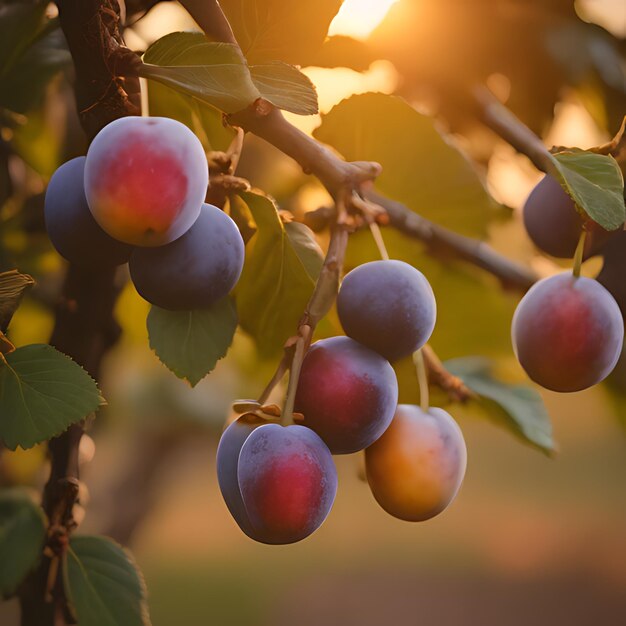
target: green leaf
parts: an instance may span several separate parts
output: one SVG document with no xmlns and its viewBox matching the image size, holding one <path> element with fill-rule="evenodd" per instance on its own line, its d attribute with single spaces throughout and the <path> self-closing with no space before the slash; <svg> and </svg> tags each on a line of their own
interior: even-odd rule
<svg viewBox="0 0 626 626">
<path fill-rule="evenodd" d="M 64 589 L 71 607 L 80 626 L 149 626 L 151 622 L 148 611 L 145 585 L 143 577 L 129 552 L 110 539 L 96 536 L 76 536 L 71 539 L 63 570 Z"/>
<path fill-rule="evenodd" d="M 0 331 L 6 331 L 12 317 L 19 305 L 25 291 L 34 285 L 34 281 L 32 277 L 21 273 L 16 270 L 0 273 Z"/>
<path fill-rule="evenodd" d="M 333 146 L 348 160 L 372 160 L 382 164 L 383 171 L 376 183 L 378 190 L 437 223 L 464 234 L 482 237 L 486 235 L 487 223 L 497 215 L 495 202 L 489 195 L 473 167 L 465 157 L 439 134 L 432 119 L 419 113 L 400 98 L 376 93 L 352 96 L 335 107 L 327 114 L 322 116 L 322 124 L 313 134 L 320 140 Z"/>
<path fill-rule="evenodd" d="M 470 389 L 480 396 L 479 403 L 487 410 L 487 414 L 523 441 L 550 455 L 556 450 L 552 435 L 552 429 L 550 419 L 541 397 L 533 388 L 523 385 L 504 384 L 492 375 L 493 361 L 482 357 L 468 357 L 450 360 L 445 363 L 446 368 L 453 374 L 461 378 Z"/>
<path fill-rule="evenodd" d="M 324 254 L 316 240 L 313 232 L 309 227 L 299 222 L 288 222 L 284 226 L 287 235 L 292 246 L 310 277 L 316 281 L 319 276 L 324 260 Z"/>
<path fill-rule="evenodd" d="M 37 344 L 19 348 L 5 356 L 6 362 L 0 361 L 0 437 L 9 449 L 14 450 L 18 445 L 25 449 L 60 434 L 70 426 L 97 410 L 102 400 L 95 381 L 75 362 L 49 345 Z"/>
<path fill-rule="evenodd" d="M 51 79 L 64 68 L 71 64 L 71 56 L 65 45 L 62 32 L 58 28 L 33 43 L 15 62 L 8 73 L 0 77 L 0 105 L 15 112 L 25 114 L 40 104 L 44 97 L 46 88 Z M 59 26 L 55 19 L 48 24 Z"/>
<path fill-rule="evenodd" d="M 209 42 L 202 33 L 178 33 L 170 34 L 158 40 L 145 53 L 143 59 L 145 63 L 140 72 L 142 76 L 156 80 L 177 91 L 228 113 L 232 113 L 242 110 L 259 98 L 264 98 L 279 108 L 304 115 L 317 113 L 317 94 L 310 80 L 296 68 L 285 63 L 274 62 L 249 68 L 238 47 L 232 44 Z"/>
<path fill-rule="evenodd" d="M 253 337 L 262 356 L 272 356 L 279 352 L 288 338 L 296 332 L 298 322 L 313 291 L 315 281 L 308 271 L 313 271 L 310 246 L 302 246 L 302 231 L 297 235 L 289 236 L 271 199 L 258 193 L 244 192 L 240 197 L 247 205 L 256 223 L 257 231 L 246 247 L 246 259 L 242 275 L 236 289 L 236 300 L 241 327 Z"/>
<path fill-rule="evenodd" d="M 0 597 L 7 597 L 13 594 L 27 575 L 37 564 L 41 555 L 46 535 L 46 525 L 44 513 L 32 500 L 28 493 L 21 489 L 2 489 L 0 493 Z"/>
<path fill-rule="evenodd" d="M 295 67 L 286 63 L 278 61 L 259 65 L 254 65 L 250 67 L 251 76 L 262 97 L 281 109 L 300 115 L 312 115 L 318 112 L 317 94 L 315 87 L 308 77 Z"/>
<path fill-rule="evenodd" d="M 624 201 L 624 183 L 619 165 L 613 157 L 579 150 L 574 150 L 554 154 L 554 160 L 561 183 L 580 209 L 606 230 L 615 230 L 621 227 L 626 219 L 626 209 Z"/>
<path fill-rule="evenodd" d="M 280 60 L 301 65 L 307 63 L 309 58 L 320 48 L 326 38 L 329 26 L 342 4 L 342 0 L 319 0 L 307 3 L 299 2 L 285 2 L 281 0 L 221 0 L 221 5 L 246 56 L 251 63 Z"/>
<path fill-rule="evenodd" d="M 153 306 L 148 316 L 147 323 L 151 347 L 164 365 L 180 378 L 185 379 L 193 386 L 214 369 L 219 359 L 224 357 L 232 342 L 237 325 L 237 313 L 230 298 L 226 297 L 209 309 L 190 311 L 170 311 Z"/>
<path fill-rule="evenodd" d="M 160 82 L 176 90 L 222 110 L 227 113 L 233 113 L 244 109 L 260 97 L 260 93 L 252 81 L 249 70 L 238 48 L 233 44 L 209 42 L 199 33 L 172 33 L 158 40 L 148 48 L 143 58 L 145 64 L 140 69 L 140 75 Z"/>
<path fill-rule="evenodd" d="M 43 1 L 31 3 L 16 3 L 0 7 L 0 106 L 18 113 L 25 113 L 37 105 L 43 97 L 45 88 L 52 77 L 64 67 L 71 63 L 71 58 L 59 28 L 58 19 L 48 19 L 45 14 L 48 2 Z"/>
<path fill-rule="evenodd" d="M 38 33 L 43 27 L 46 21 L 45 14 L 46 7 L 48 3 L 44 1 L 30 3 L 14 3 L 10 4 L 4 3 L 0 8 L 0 76 L 3 76 L 9 72 L 17 60 L 34 41 Z"/>
</svg>

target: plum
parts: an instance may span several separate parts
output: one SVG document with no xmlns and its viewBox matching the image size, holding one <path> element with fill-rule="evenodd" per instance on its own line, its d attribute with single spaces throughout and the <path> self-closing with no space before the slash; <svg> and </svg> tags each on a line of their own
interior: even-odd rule
<svg viewBox="0 0 626 626">
<path fill-rule="evenodd" d="M 255 428 L 246 439 L 240 451 L 237 470 L 240 492 L 252 530 L 251 536 L 259 542 L 271 544 L 287 544 L 299 541 L 307 537 L 320 527 L 331 510 L 337 490 L 337 473 L 330 451 L 320 437 L 307 427 L 298 425 L 284 426 L 270 423 Z"/>
<path fill-rule="evenodd" d="M 604 262 L 603 267 L 597 279 L 613 296 L 621 309 L 622 317 L 626 320 L 626 232 L 621 231 L 606 244 L 603 249 Z M 626 389 L 626 348 L 623 348 L 621 356 L 613 372 L 612 381 L 617 388 Z"/>
<path fill-rule="evenodd" d="M 597 279 L 613 296 L 616 300 L 622 311 L 623 316 L 626 316 L 626 231 L 621 231 L 604 246 L 602 251 L 604 258 L 604 263 L 601 271 Z"/>
<path fill-rule="evenodd" d="M 195 222 L 205 199 L 208 183 L 208 164 L 201 142 L 184 124 L 168 118 L 129 116 L 113 121 L 102 129 L 94 139 L 88 151 L 85 167 L 85 190 L 88 203 L 95 220 L 109 235 L 123 242 L 138 246 L 160 246 L 171 242 L 182 236 Z"/>
<path fill-rule="evenodd" d="M 512 330 L 513 346 L 519 362 L 533 381 L 550 390 L 561 392 L 572 392 L 582 390 L 602 381 L 615 367 L 622 348 L 624 336 L 624 324 L 618 304 L 608 290 L 597 281 L 586 277 L 576 277 L 567 272 L 544 279 L 535 284 L 519 303 L 513 319 Z"/>
<path fill-rule="evenodd" d="M 205 204 L 196 222 L 187 233 L 172 243 L 159 247 L 137 247 L 132 253 L 129 266 L 132 279 L 140 295 L 149 302 L 162 308 L 172 310 L 189 310 L 207 308 L 228 294 L 235 285 L 242 271 L 244 259 L 244 244 L 237 226 L 229 216 L 213 205 Z"/>
<path fill-rule="evenodd" d="M 102 267 L 119 265 L 127 262 L 133 247 L 115 240 L 103 231 L 94 219 L 89 209 L 84 190 L 84 179 L 85 157 L 77 157 L 61 165 L 52 176 L 48 185 L 45 196 L 44 213 L 47 232 L 52 243 L 61 256 L 73 264 L 89 267 Z"/>
<path fill-rule="evenodd" d="M 237 467 L 242 446 L 252 431 L 259 426 L 266 423 L 263 419 L 252 414 L 247 414 L 240 417 L 229 425 L 222 435 L 218 447 L 216 460 L 218 483 L 224 500 L 229 511 L 243 532 L 255 540 L 255 532 L 250 522 L 241 494 L 239 487 Z"/>
<path fill-rule="evenodd" d="M 573 258 L 583 229 L 583 218 L 576 208 L 574 201 L 565 191 L 556 179 L 549 175 L 545 175 L 533 189 L 526 201 L 523 210 L 523 219 L 526 230 L 533 243 L 543 252 L 558 258 Z M 588 225 L 589 232 L 585 246 L 585 257 L 590 257 L 597 253 L 601 246 L 611 235 L 594 222 L 589 220 Z"/>
<path fill-rule="evenodd" d="M 407 263 L 393 260 L 369 262 L 359 266 L 345 276 L 337 298 L 337 308 L 342 327 L 349 337 L 374 350 L 391 361 L 408 356 L 423 346 L 432 334 L 436 319 L 436 304 L 433 292 L 428 281 L 422 273 Z"/>
<path fill-rule="evenodd" d="M 333 454 L 344 454 L 358 451 L 370 445 L 381 436 L 391 422 L 397 404 L 398 388 L 395 373 L 389 362 L 376 352 L 347 337 L 334 337 L 321 340 L 312 345 L 303 361 L 295 399 L 295 410 L 304 415 L 305 424 L 318 433 L 328 446 Z"/>
<path fill-rule="evenodd" d="M 438 515 L 450 504 L 457 494 L 464 478 L 467 461 L 467 452 L 462 432 L 455 420 L 445 411 L 439 408 L 430 408 L 425 413 L 420 407 L 412 405 L 399 405 L 391 425 L 379 439 L 365 451 L 367 480 L 375 498 L 382 508 L 392 516 L 407 521 L 424 521 Z"/>
</svg>

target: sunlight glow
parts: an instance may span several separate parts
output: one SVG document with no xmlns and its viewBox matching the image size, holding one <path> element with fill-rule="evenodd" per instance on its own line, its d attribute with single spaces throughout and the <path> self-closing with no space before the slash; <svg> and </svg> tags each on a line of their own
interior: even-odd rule
<svg viewBox="0 0 626 626">
<path fill-rule="evenodd" d="M 362 39 L 366 38 L 378 25 L 386 15 L 390 8 L 398 0 L 345 0 L 340 10 L 334 19 L 330 26 L 329 35 L 346 35 Z"/>
<path fill-rule="evenodd" d="M 371 92 L 393 93 L 397 87 L 398 75 L 391 63 L 387 61 L 375 61 L 366 72 L 358 72 L 345 68 L 336 68 L 332 69 L 313 67 L 304 68 L 303 72 L 309 77 L 316 86 L 318 92 L 319 106 L 321 113 L 325 113 L 342 100 L 356 94 Z M 309 133 L 320 124 L 320 116 L 302 116 L 286 113 L 284 114 L 292 123 L 305 132 Z"/>
</svg>

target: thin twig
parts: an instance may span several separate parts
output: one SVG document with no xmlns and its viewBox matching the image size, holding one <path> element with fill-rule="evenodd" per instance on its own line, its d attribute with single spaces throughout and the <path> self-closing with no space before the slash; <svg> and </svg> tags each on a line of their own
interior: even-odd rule
<svg viewBox="0 0 626 626">
<path fill-rule="evenodd" d="M 286 342 L 283 356 L 271 380 L 258 402 L 266 401 L 270 393 L 282 378 L 287 370 L 290 370 L 289 384 L 283 411 L 283 422 L 286 426 L 293 421 L 293 408 L 299 375 L 303 359 L 310 344 L 317 323 L 328 313 L 336 298 L 348 240 L 348 225 L 343 203 L 338 202 L 337 219 L 332 231 L 331 238 L 326 256 L 312 295 L 308 303 L 298 326 L 297 333 Z"/>
<path fill-rule="evenodd" d="M 461 379 L 453 375 L 447 370 L 430 345 L 426 344 L 422 349 L 422 352 L 429 376 L 429 380 L 433 385 L 437 386 L 447 393 L 451 400 L 458 402 L 465 402 L 476 396 L 465 384 Z"/>
</svg>

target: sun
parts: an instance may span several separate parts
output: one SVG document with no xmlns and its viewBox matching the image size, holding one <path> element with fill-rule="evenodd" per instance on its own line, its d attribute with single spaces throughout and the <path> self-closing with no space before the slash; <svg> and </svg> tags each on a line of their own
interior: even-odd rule
<svg viewBox="0 0 626 626">
<path fill-rule="evenodd" d="M 345 0 L 341 8 L 331 24 L 329 32 L 330 35 L 346 35 L 362 39 L 366 38 L 376 27 L 380 23 L 387 13 L 392 5 L 399 0 Z"/>
</svg>

